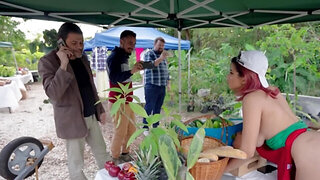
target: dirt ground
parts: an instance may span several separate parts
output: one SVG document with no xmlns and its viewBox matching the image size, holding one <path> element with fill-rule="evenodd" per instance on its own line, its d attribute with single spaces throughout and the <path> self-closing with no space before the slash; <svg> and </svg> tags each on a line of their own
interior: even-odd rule
<svg viewBox="0 0 320 180">
<path fill-rule="evenodd" d="M 44 180 L 54 179 L 55 180 L 63 180 L 68 179 L 67 161 L 65 145 L 63 139 L 57 138 L 55 130 L 52 105 L 43 103 L 43 100 L 47 99 L 41 84 L 39 83 L 32 83 L 27 93 L 27 99 L 19 101 L 19 106 L 13 113 L 9 113 L 8 109 L 0 109 L 0 150 L 11 141 L 16 138 L 24 136 L 30 136 L 39 139 L 48 140 L 52 141 L 55 147 L 46 155 L 42 164 L 39 170 L 39 179 Z M 84 172 L 89 179 L 94 179 L 95 175 L 98 170 L 91 152 L 89 146 L 86 146 L 84 156 L 85 154 L 85 165 Z M 110 142 L 112 138 L 112 124 L 110 116 L 106 124 L 101 126 L 103 134 L 107 146 L 107 150 L 109 153 L 110 146 Z M 200 113 L 183 113 L 183 119 L 186 119 L 200 115 Z M 134 142 L 133 149 L 137 149 L 138 142 Z M 34 175 L 26 179 L 35 179 Z M 141 121 L 141 118 L 137 118 L 138 121 Z M 1 176 L 0 179 L 4 179 Z"/>
</svg>

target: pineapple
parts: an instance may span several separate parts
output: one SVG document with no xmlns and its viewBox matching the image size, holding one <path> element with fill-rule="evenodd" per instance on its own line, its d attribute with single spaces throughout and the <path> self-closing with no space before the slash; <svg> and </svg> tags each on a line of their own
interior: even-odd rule
<svg viewBox="0 0 320 180">
<path fill-rule="evenodd" d="M 137 171 L 135 174 L 137 180 L 156 180 L 158 179 L 159 171 L 159 167 L 161 163 L 161 162 L 158 157 L 153 158 L 151 154 L 151 148 L 148 149 L 150 150 L 143 150 L 135 151 L 136 156 L 134 163 L 135 167 L 137 167 Z"/>
</svg>

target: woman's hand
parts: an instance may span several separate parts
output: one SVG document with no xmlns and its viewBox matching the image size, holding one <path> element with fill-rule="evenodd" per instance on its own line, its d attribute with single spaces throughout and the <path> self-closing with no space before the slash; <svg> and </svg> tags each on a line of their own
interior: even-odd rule
<svg viewBox="0 0 320 180">
<path fill-rule="evenodd" d="M 238 132 L 236 135 L 235 140 L 233 142 L 233 147 L 237 149 L 239 149 L 241 145 L 242 133 L 243 132 Z"/>
</svg>

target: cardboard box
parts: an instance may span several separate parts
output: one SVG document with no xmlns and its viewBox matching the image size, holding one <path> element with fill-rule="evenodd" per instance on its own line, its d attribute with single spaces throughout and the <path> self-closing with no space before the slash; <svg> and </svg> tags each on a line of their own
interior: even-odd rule
<svg viewBox="0 0 320 180">
<path fill-rule="evenodd" d="M 267 164 L 267 160 L 263 158 L 257 154 L 255 156 L 251 158 L 246 160 L 246 161 L 243 165 L 236 169 L 230 172 L 232 174 L 239 177 L 252 171 L 256 170 L 261 167 L 265 166 Z"/>
</svg>

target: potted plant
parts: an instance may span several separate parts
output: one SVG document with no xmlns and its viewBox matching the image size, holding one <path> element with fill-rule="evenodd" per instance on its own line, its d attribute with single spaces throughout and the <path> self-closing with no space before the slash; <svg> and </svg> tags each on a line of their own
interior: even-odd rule
<svg viewBox="0 0 320 180">
<path fill-rule="evenodd" d="M 161 160 L 169 180 L 178 179 L 193 179 L 192 175 L 188 171 L 196 162 L 202 149 L 202 145 L 205 134 L 203 127 L 196 133 L 189 149 L 190 149 L 187 159 L 187 165 L 183 162 L 185 158 L 180 154 L 179 156 L 180 147 L 180 143 L 176 129 L 179 128 L 188 133 L 187 127 L 181 122 L 181 115 L 173 114 L 166 108 L 164 108 L 164 115 L 160 114 L 156 114 L 148 116 L 144 108 L 140 105 L 140 101 L 138 97 L 133 95 L 129 95 L 129 93 L 141 87 L 129 88 L 129 84 L 125 85 L 119 84 L 120 88 L 110 88 L 105 91 L 114 91 L 122 94 L 114 98 L 115 102 L 112 106 L 110 111 L 110 115 L 113 116 L 118 112 L 125 114 L 125 112 L 121 107 L 122 104 L 126 103 L 126 97 L 130 96 L 139 103 L 127 102 L 134 113 L 147 119 L 149 130 L 149 135 L 145 136 L 140 144 L 138 153 L 136 151 L 137 158 L 135 163 L 138 168 L 136 175 L 137 179 L 151 179 L 155 178 L 154 174 L 155 170 L 161 164 L 155 163 Z M 145 125 L 141 123 L 134 123 L 137 129 L 135 133 L 129 138 L 127 146 L 133 143 L 135 139 L 148 129 L 142 128 Z M 154 129 L 151 125 L 158 122 L 160 121 L 160 125 Z M 101 101 L 108 100 L 110 97 L 100 100 Z M 121 120 L 120 118 L 117 127 Z M 131 122 L 132 120 L 128 117 Z"/>
</svg>

